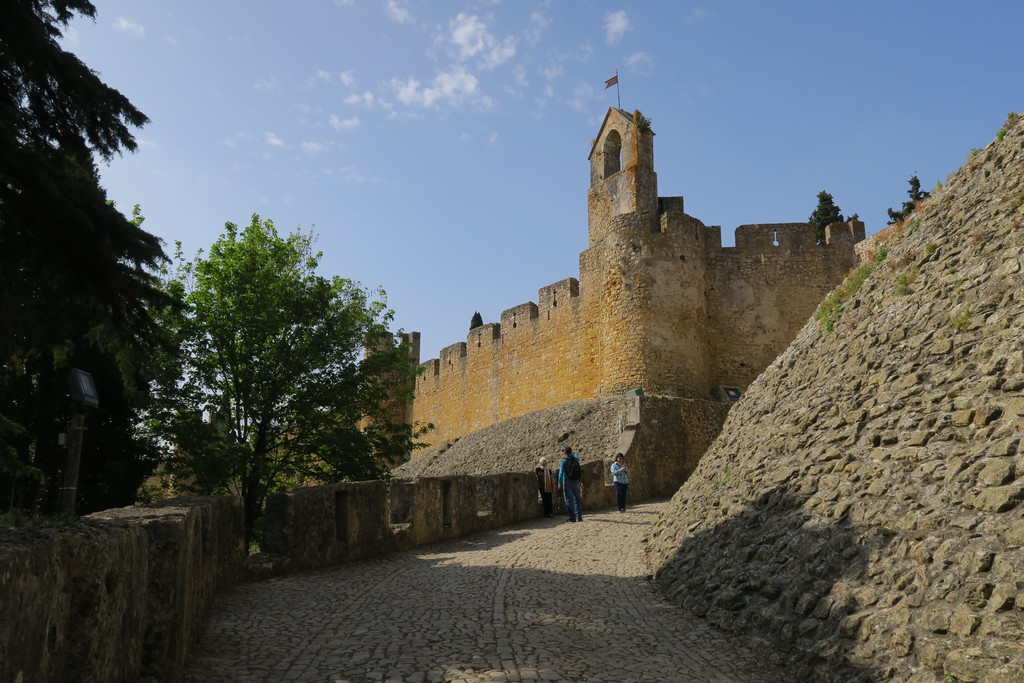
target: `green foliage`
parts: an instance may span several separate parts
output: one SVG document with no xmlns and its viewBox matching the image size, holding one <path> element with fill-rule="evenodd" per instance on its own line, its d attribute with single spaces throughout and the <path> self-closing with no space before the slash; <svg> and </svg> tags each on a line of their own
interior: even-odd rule
<svg viewBox="0 0 1024 683">
<path fill-rule="evenodd" d="M 934 243 L 928 243 L 925 248 L 927 254 L 930 255 L 934 253 L 938 249 L 938 245 Z"/>
<path fill-rule="evenodd" d="M 731 468 L 727 468 L 720 474 L 716 475 L 712 481 L 712 486 L 717 488 L 717 487 L 728 484 L 732 480 L 733 474 Z"/>
<path fill-rule="evenodd" d="M 1012 127 L 1017 121 L 1020 115 L 1014 112 L 1008 112 L 1007 118 L 1002 127 L 997 133 L 997 140 L 1002 141 L 1008 129 Z"/>
<path fill-rule="evenodd" d="M 900 273 L 897 277 L 896 282 L 895 293 L 900 296 L 910 295 L 911 291 L 910 285 L 916 280 L 916 273 L 912 271 Z"/>
<path fill-rule="evenodd" d="M 816 242 L 819 244 L 825 244 L 825 228 L 830 224 L 843 222 L 844 220 L 839 208 L 834 202 L 831 194 L 823 190 L 817 194 L 818 204 L 808 219 L 808 223 L 814 226 Z"/>
<path fill-rule="evenodd" d="M 478 312 L 474 312 L 473 317 L 472 315 L 470 326 L 470 330 L 472 330 L 483 325 L 483 320 L 481 314 Z"/>
<path fill-rule="evenodd" d="M 888 249 L 884 248 L 879 250 L 878 254 L 872 262 L 866 263 L 857 268 L 843 283 L 833 290 L 819 306 L 815 314 L 815 318 L 827 332 L 833 331 L 844 304 L 856 294 L 864 282 L 887 257 Z"/>
<path fill-rule="evenodd" d="M 907 192 L 909 200 L 902 203 L 902 208 L 898 211 L 894 211 L 891 207 L 887 211 L 889 218 L 888 225 L 892 225 L 903 220 L 911 214 L 918 202 L 930 196 L 929 192 L 920 190 L 920 181 L 916 174 L 908 181 L 910 188 Z"/>
<path fill-rule="evenodd" d="M 968 309 L 951 318 L 951 324 L 954 329 L 960 332 L 966 331 L 971 326 L 972 319 L 970 310 Z"/>
<path fill-rule="evenodd" d="M 101 411 L 90 418 L 81 469 L 85 491 L 94 485 L 98 495 L 79 496 L 81 510 L 111 499 L 130 504 L 138 468 L 146 468 L 137 455 L 147 449 L 133 434 L 149 359 L 161 335 L 150 314 L 151 306 L 165 304 L 151 271 L 166 259 L 157 238 L 141 229 L 141 216 L 126 218 L 105 198 L 93 156 L 108 160 L 125 150 L 137 148 L 130 129 L 148 121 L 122 94 L 104 84 L 85 64 L 59 46 L 62 33 L 75 16 L 95 17 L 95 7 L 86 0 L 7 0 L 0 23 L 0 313 L 4 333 L 0 335 L 0 506 L 52 510 L 65 459 L 65 449 L 57 444 L 56 435 L 67 425 L 66 389 L 68 368 L 74 366 L 92 373 L 101 394 Z M 98 452 L 99 438 L 108 440 Z"/>
<path fill-rule="evenodd" d="M 401 462 L 413 449 L 415 435 L 411 426 L 392 419 L 395 403 L 410 399 L 415 371 L 405 346 L 395 344 L 395 336 L 386 328 L 392 319 L 379 290 L 377 300 L 355 283 L 339 277 L 327 278 L 315 274 L 321 255 L 313 251 L 314 236 L 300 232 L 281 238 L 271 222 L 254 215 L 250 225 L 241 230 L 231 222 L 205 258 L 201 252 L 191 261 L 182 260 L 179 245 L 175 271 L 166 274 L 165 290 L 182 303 L 180 309 L 166 309 L 164 319 L 181 352 L 163 360 L 163 376 L 154 388 L 155 404 L 148 425 L 159 438 L 176 446 L 165 470 L 200 494 L 232 492 L 244 497 L 247 538 L 255 536 L 268 493 L 315 482 L 387 478 L 390 467 Z"/>
<path fill-rule="evenodd" d="M 651 123 L 651 119 L 643 115 L 639 110 L 635 110 L 633 114 L 633 121 L 639 133 L 644 134 L 648 134 L 652 133 Z"/>
</svg>

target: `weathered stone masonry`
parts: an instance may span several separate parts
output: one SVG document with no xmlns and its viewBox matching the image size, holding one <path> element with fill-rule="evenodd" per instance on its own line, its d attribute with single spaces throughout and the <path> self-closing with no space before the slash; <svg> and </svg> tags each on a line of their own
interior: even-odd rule
<svg viewBox="0 0 1024 683">
<path fill-rule="evenodd" d="M 466 340 L 443 348 L 439 358 L 423 362 L 410 418 L 436 427 L 428 437 L 435 446 L 504 420 L 568 400 L 616 395 L 638 388 L 652 394 L 708 399 L 719 384 L 744 389 L 787 345 L 826 294 L 842 280 L 858 260 L 853 245 L 864 238 L 864 224 L 856 221 L 828 226 L 825 244 L 816 244 L 813 227 L 803 223 L 744 225 L 736 229 L 736 247 L 722 247 L 720 230 L 684 213 L 683 197 L 659 197 L 653 161 L 653 132 L 622 110 L 610 108 L 589 154 L 591 181 L 588 197 L 589 248 L 580 254 L 580 274 L 540 289 L 537 303 L 528 302 L 503 311 L 500 321 L 471 330 Z M 409 339 L 418 360 L 419 334 L 413 332 Z"/>
</svg>

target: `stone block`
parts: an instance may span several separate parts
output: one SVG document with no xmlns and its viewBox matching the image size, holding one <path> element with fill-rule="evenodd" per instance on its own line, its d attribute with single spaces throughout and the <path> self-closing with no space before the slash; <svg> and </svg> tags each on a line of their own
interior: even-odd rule
<svg viewBox="0 0 1024 683">
<path fill-rule="evenodd" d="M 1024 485 L 1012 485 L 992 487 L 983 490 L 974 497 L 973 506 L 979 509 L 992 512 L 1005 512 L 1014 508 L 1024 499 Z"/>
<path fill-rule="evenodd" d="M 978 482 L 986 486 L 1000 486 L 1011 482 L 1015 477 L 1015 469 L 1013 461 L 1005 458 L 988 460 L 978 475 Z"/>
</svg>

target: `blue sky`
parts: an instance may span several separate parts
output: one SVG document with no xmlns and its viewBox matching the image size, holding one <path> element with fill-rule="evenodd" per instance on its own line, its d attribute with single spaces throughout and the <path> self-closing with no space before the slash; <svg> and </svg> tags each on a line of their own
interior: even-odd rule
<svg viewBox="0 0 1024 683">
<path fill-rule="evenodd" d="M 152 119 L 136 136 L 140 150 L 101 167 L 102 183 L 123 212 L 140 203 L 148 230 L 166 240 L 168 253 L 179 239 L 188 255 L 213 243 L 227 221 L 246 225 L 254 212 L 274 221 L 280 232 L 313 228 L 324 256 L 320 271 L 384 289 L 398 328 L 422 332 L 422 361 L 465 337 L 474 310 L 495 323 L 504 309 L 537 299 L 537 289 L 578 273 L 578 254 L 585 249 L 589 145 L 617 93 L 603 84 L 619 69 L 622 108 L 639 109 L 652 120 L 660 195 L 685 195 L 686 211 L 709 225 L 721 225 L 726 245 L 738 224 L 806 221 L 822 189 L 831 192 L 844 214 L 858 212 L 870 235 L 886 226 L 886 208 L 898 207 L 915 172 L 928 190 L 962 165 L 971 149 L 988 145 L 1010 111 L 1023 111 L 1020 41 L 1024 4 L 1018 0 L 959 2 L 796 0 L 621 2 L 598 0 L 301 0 L 256 3 L 237 0 L 95 0 L 97 18 L 73 22 L 63 43 Z"/>
</svg>

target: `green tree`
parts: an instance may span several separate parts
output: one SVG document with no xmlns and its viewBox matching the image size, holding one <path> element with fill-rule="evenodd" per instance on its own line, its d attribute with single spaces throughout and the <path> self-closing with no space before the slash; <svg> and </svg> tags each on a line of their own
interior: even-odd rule
<svg viewBox="0 0 1024 683">
<path fill-rule="evenodd" d="M 817 194 L 818 204 L 807 221 L 815 227 L 815 235 L 817 244 L 823 244 L 825 241 L 825 228 L 829 225 L 836 223 L 843 222 L 844 220 L 839 208 L 834 202 L 831 194 L 823 190 Z"/>
<path fill-rule="evenodd" d="M 472 330 L 483 325 L 483 320 L 481 315 L 479 312 L 475 312 L 472 316 L 470 326 L 470 330 Z"/>
<path fill-rule="evenodd" d="M 930 196 L 929 192 L 921 190 L 921 183 L 916 173 L 912 178 L 908 180 L 910 187 L 907 192 L 909 199 L 908 201 L 903 202 L 901 210 L 895 211 L 891 208 L 887 209 L 889 220 L 887 225 L 892 225 L 903 220 L 913 212 L 917 202 Z"/>
<path fill-rule="evenodd" d="M 110 433 L 131 434 L 124 426 L 133 419 L 131 390 L 145 373 L 145 362 L 160 336 L 149 310 L 164 301 L 152 272 L 165 258 L 159 239 L 141 229 L 141 220 L 127 219 L 108 201 L 100 184 L 94 156 L 107 161 L 120 152 L 137 148 L 130 129 L 145 124 L 148 119 L 117 91 L 104 84 L 92 70 L 57 44 L 65 27 L 76 14 L 94 18 L 96 9 L 86 0 L 6 0 L 0 25 L 0 317 L 4 330 L 0 340 L 0 509 L 16 506 L 47 508 L 65 458 L 55 436 L 66 427 L 67 369 L 73 365 L 103 376 L 101 414 L 89 423 L 91 431 L 105 420 L 121 421 Z M 112 450 L 133 450 L 129 444 Z"/>
<path fill-rule="evenodd" d="M 387 328 L 393 314 L 385 308 L 382 291 L 375 300 L 354 282 L 338 277 L 328 279 L 315 274 L 322 254 L 313 251 L 314 236 L 300 232 L 280 238 L 272 223 L 254 214 L 250 225 L 242 230 L 230 222 L 205 259 L 201 252 L 191 261 L 182 260 L 179 246 L 176 266 L 165 282 L 168 289 L 184 306 L 168 310 L 167 321 L 181 352 L 166 362 L 166 373 L 155 388 L 156 405 L 150 421 L 162 439 L 176 445 L 166 470 L 198 493 L 234 492 L 244 499 L 247 539 L 255 538 L 268 493 L 314 482 L 387 478 L 390 467 L 404 460 L 415 446 L 413 429 L 395 419 L 394 402 L 410 399 L 415 370 L 407 350 Z"/>
</svg>

